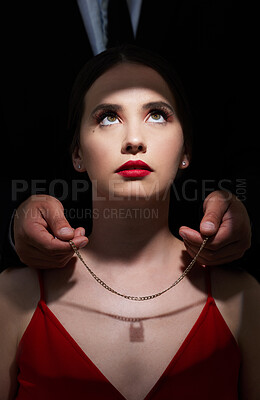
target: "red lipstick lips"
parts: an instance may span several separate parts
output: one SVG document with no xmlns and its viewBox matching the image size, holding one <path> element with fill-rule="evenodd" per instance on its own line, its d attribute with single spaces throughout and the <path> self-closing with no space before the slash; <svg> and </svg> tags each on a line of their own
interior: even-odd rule
<svg viewBox="0 0 260 400">
<path fill-rule="evenodd" d="M 136 178 L 143 177 L 149 174 L 153 171 L 149 165 L 140 160 L 130 160 L 119 167 L 115 172 L 124 177 L 129 178 Z"/>
</svg>

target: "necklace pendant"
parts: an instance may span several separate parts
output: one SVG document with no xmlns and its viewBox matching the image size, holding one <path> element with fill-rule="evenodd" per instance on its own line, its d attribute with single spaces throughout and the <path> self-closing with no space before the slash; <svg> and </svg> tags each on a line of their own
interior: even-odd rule
<svg viewBox="0 0 260 400">
<path fill-rule="evenodd" d="M 144 340 L 144 330 L 143 323 L 141 320 L 137 320 L 135 321 L 130 323 L 130 328 L 129 332 L 130 336 L 130 342 L 143 342 Z"/>
</svg>

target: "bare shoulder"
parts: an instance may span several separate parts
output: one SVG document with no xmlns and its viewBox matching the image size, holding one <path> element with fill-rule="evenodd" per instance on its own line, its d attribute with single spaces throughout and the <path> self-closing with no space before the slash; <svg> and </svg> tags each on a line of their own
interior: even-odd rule
<svg viewBox="0 0 260 400">
<path fill-rule="evenodd" d="M 243 270 L 216 266 L 218 267 L 211 267 L 212 292 L 216 302 L 222 313 L 223 311 L 223 316 L 227 315 L 233 322 L 237 320 L 237 328 L 241 329 L 241 318 L 249 317 L 253 314 L 255 315 L 259 313 L 260 295 L 260 286 L 258 281 L 250 274 Z"/>
<path fill-rule="evenodd" d="M 255 400 L 260 398 L 260 383 L 259 379 L 260 363 L 260 286 L 259 282 L 252 276 L 245 271 L 224 269 L 220 267 L 215 267 L 212 270 L 212 283 L 213 295 L 220 311 L 230 329 L 237 341 L 241 352 L 241 364 L 239 384 L 240 395 L 240 399 Z"/>
<path fill-rule="evenodd" d="M 35 310 L 39 297 L 39 287 L 37 276 L 37 272 L 26 267 L 24 268 L 11 268 L 4 271 L 0 275 L 0 360 L 0 384 L 1 390 L 0 399 L 7 399 L 15 398 L 15 394 L 17 389 L 17 371 L 16 358 L 17 346 Z"/>
<path fill-rule="evenodd" d="M 245 271 L 238 269 L 234 269 L 227 267 L 215 266 L 217 267 L 210 267 L 212 290 L 212 294 L 218 307 L 218 308 L 234 336 L 238 342 L 241 336 L 245 320 L 259 313 L 260 295 L 260 286 L 256 279 Z"/>
<path fill-rule="evenodd" d="M 212 281 L 212 285 L 214 297 L 218 300 L 227 300 L 239 294 L 247 295 L 250 299 L 259 299 L 260 293 L 260 286 L 258 281 L 251 275 L 244 270 L 240 269 L 234 269 L 227 267 L 215 266 L 217 267 L 210 267 L 211 271 Z"/>
<path fill-rule="evenodd" d="M 9 309 L 13 312 L 17 311 L 18 312 L 27 311 L 35 307 L 40 296 L 40 292 L 37 273 L 36 271 L 30 268 L 24 267 L 20 267 L 18 268 L 9 268 L 3 271 L 0 275 L 0 311 L 4 309 L 5 313 Z"/>
<path fill-rule="evenodd" d="M 250 325 L 260 328 L 260 283 L 250 274 L 243 270 L 234 270 L 226 268 L 224 269 L 220 267 L 215 267 L 212 275 L 213 284 L 212 284 L 216 301 L 229 304 L 235 301 L 240 313 L 240 333 L 247 332 Z"/>
</svg>

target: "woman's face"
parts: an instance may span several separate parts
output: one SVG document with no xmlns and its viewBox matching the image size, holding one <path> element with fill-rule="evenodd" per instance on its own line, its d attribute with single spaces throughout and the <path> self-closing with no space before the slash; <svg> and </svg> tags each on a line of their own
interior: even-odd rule
<svg viewBox="0 0 260 400">
<path fill-rule="evenodd" d="M 99 77 L 90 88 L 85 97 L 85 106 L 80 128 L 80 145 L 73 155 L 74 168 L 79 171 L 87 171 L 96 194 L 111 200 L 117 198 L 123 199 L 144 198 L 148 199 L 155 196 L 159 198 L 165 195 L 176 175 L 178 168 L 183 168 L 182 161 L 189 163 L 185 154 L 183 133 L 182 128 L 175 112 L 175 101 L 172 93 L 164 79 L 153 69 L 139 64 L 123 63 L 112 68 Z M 130 161 L 129 165 L 121 166 Z"/>
</svg>

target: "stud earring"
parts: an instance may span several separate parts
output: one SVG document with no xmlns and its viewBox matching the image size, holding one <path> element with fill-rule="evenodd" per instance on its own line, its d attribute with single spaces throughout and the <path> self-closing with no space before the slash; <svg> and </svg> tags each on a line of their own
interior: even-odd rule
<svg viewBox="0 0 260 400">
<path fill-rule="evenodd" d="M 182 161 L 182 166 L 185 166 L 186 165 L 186 161 Z"/>
<path fill-rule="evenodd" d="M 78 168 L 79 169 L 81 169 L 81 165 L 79 163 Z"/>
</svg>

